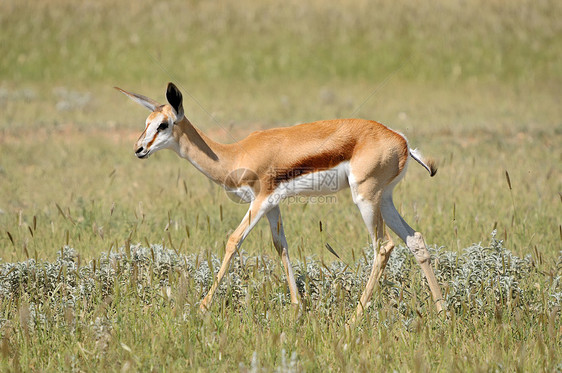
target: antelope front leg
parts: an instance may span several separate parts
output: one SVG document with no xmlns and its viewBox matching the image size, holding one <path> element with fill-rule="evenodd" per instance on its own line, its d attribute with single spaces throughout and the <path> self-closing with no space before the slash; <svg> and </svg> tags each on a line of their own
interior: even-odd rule
<svg viewBox="0 0 562 373">
<path fill-rule="evenodd" d="M 255 200 L 252 202 L 248 211 L 240 224 L 229 238 L 226 246 L 225 255 L 218 273 L 209 291 L 201 303 L 200 307 L 202 311 L 206 311 L 210 306 L 214 294 L 222 279 L 228 270 L 231 259 L 249 233 L 261 218 L 266 211 L 267 213 L 268 207 L 262 198 L 261 200 Z"/>
</svg>

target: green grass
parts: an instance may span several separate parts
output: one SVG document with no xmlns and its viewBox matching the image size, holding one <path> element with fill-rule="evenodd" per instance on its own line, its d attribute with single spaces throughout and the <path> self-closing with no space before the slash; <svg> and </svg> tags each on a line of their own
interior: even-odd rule
<svg viewBox="0 0 562 373">
<path fill-rule="evenodd" d="M 474 1 L 465 4 L 440 1 L 424 6 L 418 4 L 358 1 L 348 5 L 327 5 L 320 1 L 302 3 L 293 1 L 270 4 L 236 3 L 228 4 L 171 2 L 124 4 L 107 1 L 79 4 L 62 0 L 39 5 L 30 1 L 10 1 L 2 5 L 2 23 L 6 30 L 0 39 L 5 51 L 0 67 L 3 75 L 15 80 L 82 81 L 92 80 L 113 82 L 125 79 L 153 83 L 167 79 L 169 74 L 184 82 L 220 80 L 266 81 L 277 75 L 281 80 L 309 78 L 322 80 L 340 77 L 347 79 L 369 79 L 386 74 L 411 60 L 403 74 L 410 79 L 427 81 L 471 78 L 517 82 L 548 81 L 562 72 L 557 60 L 561 48 L 559 15 L 562 7 L 555 1 L 538 1 L 522 0 L 508 4 L 498 1 Z"/>
<path fill-rule="evenodd" d="M 171 294 L 154 285 L 140 298 L 127 271 L 115 274 L 112 290 L 103 294 L 100 280 L 90 296 L 70 305 L 64 302 L 71 288 L 63 283 L 72 275 L 68 265 L 53 275 L 52 283 L 62 285 L 50 294 L 30 286 L 38 281 L 32 273 L 23 278 L 19 292 L 4 293 L 0 299 L 1 370 L 180 370 L 256 371 L 260 370 L 332 370 L 467 371 L 493 370 L 552 371 L 560 368 L 562 348 L 559 306 L 552 309 L 552 294 L 560 293 L 562 225 L 562 110 L 559 103 L 562 77 L 561 5 L 555 1 L 474 1 L 462 3 L 439 1 L 430 5 L 359 1 L 347 6 L 320 2 L 238 3 L 186 2 L 84 3 L 57 0 L 48 2 L 10 1 L 0 3 L 0 252 L 0 281 L 5 284 L 11 264 L 34 259 L 39 269 L 56 262 L 63 246 L 73 247 L 79 268 L 99 267 L 102 255 L 126 246 L 162 244 L 180 255 L 200 257 L 199 264 L 224 253 L 224 243 L 247 209 L 229 199 L 185 161 L 166 151 L 141 162 L 133 156 L 132 145 L 143 128 L 146 112 L 112 89 L 114 85 L 163 101 L 166 82 L 175 81 L 183 91 L 187 116 L 214 139 L 231 143 L 254 130 L 327 118 L 355 116 L 377 120 L 406 134 L 412 146 L 437 159 L 440 167 L 435 179 L 415 164 L 396 190 L 395 201 L 404 218 L 441 252 L 461 255 L 476 242 L 485 247 L 494 228 L 506 249 L 519 259 L 531 255 L 518 284 L 522 296 L 509 302 L 492 298 L 490 290 L 478 292 L 444 317 L 437 317 L 427 300 L 429 292 L 415 266 L 398 288 L 412 293 L 400 303 L 393 298 L 390 273 L 366 318 L 355 328 L 345 329 L 362 287 L 360 276 L 348 294 L 330 304 L 328 292 L 315 299 L 303 290 L 306 307 L 297 312 L 283 301 L 288 294 L 266 223 L 260 223 L 244 243 L 245 256 L 273 265 L 272 273 L 252 267 L 238 283 L 229 278 L 208 315 L 199 313 L 197 303 L 205 292 L 192 273 L 181 266 L 166 279 Z M 283 204 L 282 211 L 291 253 L 295 262 L 358 266 L 370 241 L 349 192 L 343 191 L 332 204 Z M 48 324 L 31 325 L 36 307 L 44 313 Z M 340 262 L 324 248 L 328 242 L 342 258 Z M 451 288 L 451 277 L 439 277 L 444 289 Z M 235 302 L 239 290 L 253 302 Z M 485 303 L 479 312 L 470 307 L 478 300 Z M 80 282 L 96 276 L 81 275 Z"/>
</svg>

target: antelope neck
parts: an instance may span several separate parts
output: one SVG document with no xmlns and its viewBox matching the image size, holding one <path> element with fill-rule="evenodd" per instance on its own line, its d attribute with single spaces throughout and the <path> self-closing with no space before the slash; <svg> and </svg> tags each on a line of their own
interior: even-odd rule
<svg viewBox="0 0 562 373">
<path fill-rule="evenodd" d="M 231 170 L 232 160 L 227 149 L 228 146 L 214 141 L 208 137 L 191 123 L 185 116 L 180 122 L 176 123 L 174 130 L 174 135 L 177 139 L 178 147 L 176 151 L 180 157 L 184 158 L 191 162 L 196 168 L 212 180 L 224 186 L 225 179 Z"/>
</svg>

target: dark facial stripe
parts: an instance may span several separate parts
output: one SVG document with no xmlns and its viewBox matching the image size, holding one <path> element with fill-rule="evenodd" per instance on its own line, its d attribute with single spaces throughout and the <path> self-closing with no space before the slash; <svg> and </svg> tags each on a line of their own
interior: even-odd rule
<svg viewBox="0 0 562 373">
<path fill-rule="evenodd" d="M 147 150 L 149 150 L 152 145 L 155 141 L 158 135 L 158 133 L 156 132 L 152 140 L 147 144 L 146 149 Z"/>
</svg>

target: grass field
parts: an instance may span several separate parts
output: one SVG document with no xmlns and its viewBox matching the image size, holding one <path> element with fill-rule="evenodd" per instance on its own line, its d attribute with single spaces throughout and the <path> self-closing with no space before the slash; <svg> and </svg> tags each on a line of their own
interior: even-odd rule
<svg viewBox="0 0 562 373">
<path fill-rule="evenodd" d="M 1 371 L 97 370 L 124 371 L 374 371 L 561 371 L 562 355 L 562 110 L 560 103 L 562 80 L 562 5 L 555 1 L 435 1 L 433 5 L 379 0 L 327 5 L 320 1 L 251 2 L 141 1 L 134 2 L 8 1 L 0 3 L 0 291 Z M 198 304 L 211 283 L 227 239 L 246 211 L 185 161 L 168 151 L 141 162 L 132 154 L 148 112 L 111 88 L 116 86 L 163 101 L 168 80 L 182 88 L 187 116 L 211 137 L 224 143 L 239 140 L 254 130 L 338 117 L 359 117 L 377 120 L 406 134 L 411 144 L 439 162 L 438 176 L 431 179 L 421 167 L 412 166 L 394 194 L 397 207 L 408 222 L 423 233 L 433 252 L 436 272 L 450 306 L 446 315 L 435 315 L 424 280 L 406 249 L 397 248 L 366 318 L 352 328 L 346 328 L 364 284 L 372 254 L 367 232 L 348 191 L 324 203 L 283 203 L 284 222 L 303 303 L 300 309 L 291 308 L 283 272 L 273 247 L 267 223 L 260 222 L 246 241 L 209 313 L 200 314 Z M 324 248 L 327 242 L 341 256 L 339 260 Z"/>
</svg>

